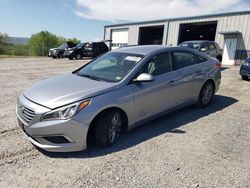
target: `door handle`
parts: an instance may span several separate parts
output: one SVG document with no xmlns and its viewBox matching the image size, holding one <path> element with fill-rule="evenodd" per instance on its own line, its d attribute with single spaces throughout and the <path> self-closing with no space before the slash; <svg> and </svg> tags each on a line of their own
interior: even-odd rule
<svg viewBox="0 0 250 188">
<path fill-rule="evenodd" d="M 170 81 L 166 84 L 172 86 L 173 86 L 175 82 L 174 80 Z"/>
</svg>

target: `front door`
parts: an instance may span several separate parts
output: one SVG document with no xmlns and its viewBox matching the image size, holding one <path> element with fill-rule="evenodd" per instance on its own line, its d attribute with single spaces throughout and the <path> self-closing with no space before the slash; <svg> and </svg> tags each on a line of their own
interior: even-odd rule
<svg viewBox="0 0 250 188">
<path fill-rule="evenodd" d="M 154 81 L 148 82 L 134 83 L 135 99 L 135 121 L 139 121 L 146 118 L 164 111 L 170 107 L 176 102 L 175 98 L 177 91 L 175 91 L 175 85 L 173 82 L 177 76 L 177 74 L 175 71 L 171 71 L 171 68 L 169 58 L 170 57 L 168 53 L 164 53 L 154 57 L 145 64 L 139 72 L 138 75 L 142 73 L 146 73 L 150 74 L 154 76 Z"/>
<path fill-rule="evenodd" d="M 235 56 L 237 44 L 237 39 L 225 39 L 225 43 L 224 47 L 223 54 L 222 64 L 225 65 L 234 65 L 235 63 Z"/>
</svg>

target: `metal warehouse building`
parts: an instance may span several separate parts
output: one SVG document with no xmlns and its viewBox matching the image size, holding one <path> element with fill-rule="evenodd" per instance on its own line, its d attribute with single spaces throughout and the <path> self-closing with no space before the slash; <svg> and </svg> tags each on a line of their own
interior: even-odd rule
<svg viewBox="0 0 250 188">
<path fill-rule="evenodd" d="M 223 50 L 223 54 L 222 63 L 228 65 L 236 65 L 242 63 L 240 62 L 250 55 L 250 10 L 247 11 L 235 12 L 189 17 L 175 18 L 140 22 L 120 24 L 108 25 L 104 27 L 104 40 L 112 41 L 108 44 L 112 50 L 121 47 L 129 45 L 147 45 L 154 44 L 173 45 L 177 45 L 184 41 L 195 40 L 209 40 L 216 41 Z"/>
</svg>

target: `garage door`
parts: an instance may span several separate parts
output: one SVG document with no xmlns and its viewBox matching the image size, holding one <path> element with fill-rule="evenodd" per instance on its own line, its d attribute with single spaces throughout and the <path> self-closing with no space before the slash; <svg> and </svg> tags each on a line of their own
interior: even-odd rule
<svg viewBox="0 0 250 188">
<path fill-rule="evenodd" d="M 123 47 L 128 45 L 128 29 L 120 29 L 118 30 L 112 30 L 112 47 L 111 49 L 113 50 L 118 48 Z"/>
</svg>

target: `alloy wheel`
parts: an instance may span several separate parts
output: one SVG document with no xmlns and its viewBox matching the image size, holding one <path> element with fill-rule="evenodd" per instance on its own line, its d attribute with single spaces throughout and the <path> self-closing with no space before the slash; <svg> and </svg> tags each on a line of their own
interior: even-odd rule
<svg viewBox="0 0 250 188">
<path fill-rule="evenodd" d="M 207 84 L 206 84 L 202 91 L 202 99 L 201 99 L 203 104 L 206 105 L 209 103 L 213 95 L 213 86 L 209 83 Z"/>
<path fill-rule="evenodd" d="M 118 113 L 115 113 L 110 123 L 109 134 L 109 140 L 111 143 L 115 143 L 118 139 L 121 131 L 122 125 L 122 121 L 121 114 L 117 112 Z"/>
</svg>

